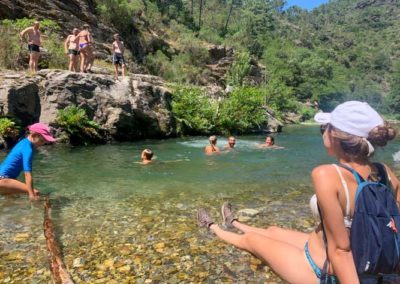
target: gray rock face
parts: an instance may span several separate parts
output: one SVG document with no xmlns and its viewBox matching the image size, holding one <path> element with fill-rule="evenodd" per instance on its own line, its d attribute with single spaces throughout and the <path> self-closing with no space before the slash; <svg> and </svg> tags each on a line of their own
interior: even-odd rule
<svg viewBox="0 0 400 284">
<path fill-rule="evenodd" d="M 54 70 L 40 70 L 35 77 L 28 77 L 24 75 L 4 76 L 4 81 L 0 89 L 0 110 L 2 114 L 17 117 L 25 125 L 39 121 L 56 127 L 56 117 L 59 110 L 71 105 L 75 105 L 85 109 L 89 118 L 95 121 L 109 133 L 111 137 L 117 140 L 133 140 L 143 138 L 155 138 L 172 136 L 176 132 L 171 112 L 171 94 L 164 86 L 164 82 L 158 77 L 147 75 L 133 75 L 129 77 L 121 77 L 121 81 L 115 82 L 110 75 L 72 73 L 68 71 Z"/>
</svg>

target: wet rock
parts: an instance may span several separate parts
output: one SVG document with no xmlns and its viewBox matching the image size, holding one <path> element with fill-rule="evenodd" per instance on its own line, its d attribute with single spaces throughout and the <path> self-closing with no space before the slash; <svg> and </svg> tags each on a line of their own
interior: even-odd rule
<svg viewBox="0 0 400 284">
<path fill-rule="evenodd" d="M 255 209 L 251 209 L 249 208 L 247 209 L 242 209 L 238 211 L 238 214 L 244 216 L 253 217 L 261 213 L 260 212 L 260 211 Z"/>
</svg>

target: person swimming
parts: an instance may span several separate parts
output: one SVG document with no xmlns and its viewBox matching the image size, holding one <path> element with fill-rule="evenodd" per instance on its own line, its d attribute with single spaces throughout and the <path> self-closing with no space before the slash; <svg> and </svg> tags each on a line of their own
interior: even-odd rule
<svg viewBox="0 0 400 284">
<path fill-rule="evenodd" d="M 278 149 L 282 149 L 283 147 L 275 145 L 275 140 L 273 136 L 267 136 L 265 140 L 265 143 L 261 144 L 258 144 L 257 147 L 260 148 L 269 148 Z"/>
<path fill-rule="evenodd" d="M 228 139 L 228 144 L 224 146 L 224 150 L 231 150 L 235 148 L 236 142 L 236 138 L 234 136 L 230 136 Z"/>
<path fill-rule="evenodd" d="M 141 154 L 141 160 L 143 161 L 139 162 L 144 165 L 146 165 L 152 162 L 153 156 L 154 156 L 154 152 L 152 150 L 148 149 L 144 149 Z"/>
<path fill-rule="evenodd" d="M 218 147 L 216 146 L 217 142 L 217 137 L 214 135 L 213 135 L 209 137 L 209 141 L 210 145 L 207 145 L 204 150 L 206 154 L 209 154 L 220 153 L 220 151 Z"/>
</svg>

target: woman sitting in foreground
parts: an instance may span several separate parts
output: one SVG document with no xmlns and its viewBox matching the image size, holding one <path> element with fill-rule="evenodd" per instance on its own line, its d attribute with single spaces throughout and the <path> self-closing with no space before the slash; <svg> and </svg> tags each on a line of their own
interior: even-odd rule
<svg viewBox="0 0 400 284">
<path fill-rule="evenodd" d="M 314 168 L 311 174 L 316 194 L 310 203 L 312 209 L 317 209 L 313 214 L 318 214 L 317 200 L 322 215 L 323 227 L 321 223 L 312 233 L 304 233 L 277 227 L 270 227 L 266 229 L 253 227 L 241 223 L 235 218 L 230 203 L 224 203 L 222 207 L 223 222 L 226 228 L 240 230 L 244 234 L 238 234 L 224 230 L 216 224 L 204 209 L 199 209 L 197 216 L 199 226 L 207 228 L 214 233 L 221 239 L 241 249 L 248 251 L 266 262 L 281 278 L 291 283 L 319 283 L 324 274 L 324 263 L 328 260 L 326 279 L 331 283 L 360 283 L 350 244 L 349 229 L 352 225 L 354 215 L 355 197 L 358 184 L 355 174 L 343 167 L 352 168 L 365 180 L 376 181 L 385 184 L 392 189 L 398 204 L 400 200 L 399 181 L 387 165 L 378 166 L 370 162 L 369 157 L 377 146 L 385 146 L 387 142 L 395 137 L 395 130 L 386 123 L 375 110 L 366 103 L 351 101 L 338 105 L 332 113 L 318 113 L 315 118 L 318 123 L 322 124 L 321 131 L 324 145 L 328 154 L 335 157 L 344 167 L 332 164 L 321 165 Z M 398 234 L 395 225 L 391 224 L 394 231 Z M 327 239 L 327 248 L 325 247 L 324 235 Z M 396 210 L 398 215 L 398 207 L 394 205 Z"/>
<path fill-rule="evenodd" d="M 33 148 L 37 148 L 45 144 L 54 142 L 55 140 L 50 133 L 49 128 L 45 125 L 41 123 L 36 123 L 28 127 L 29 133 L 26 137 L 16 144 L 3 162 L 0 167 L 0 194 L 10 194 L 23 193 L 28 194 L 31 199 L 37 199 L 39 192 L 38 190 L 34 189 L 32 174 L 32 164 Z M 17 179 L 21 172 L 24 171 L 25 179 L 25 184 L 17 180 Z"/>
</svg>

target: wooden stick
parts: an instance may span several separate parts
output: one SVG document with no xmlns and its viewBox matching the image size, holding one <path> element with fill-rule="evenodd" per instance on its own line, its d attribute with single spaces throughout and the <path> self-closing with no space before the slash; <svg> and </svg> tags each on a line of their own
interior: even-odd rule
<svg viewBox="0 0 400 284">
<path fill-rule="evenodd" d="M 44 221 L 43 225 L 44 229 L 44 233 L 46 240 L 48 255 L 48 259 L 50 264 L 50 268 L 53 278 L 54 283 L 59 284 L 72 284 L 74 283 L 64 264 L 62 260 L 61 251 L 60 247 L 56 240 L 55 235 L 53 223 L 50 216 L 51 206 L 50 201 L 48 196 L 45 197 L 44 216 Z"/>
</svg>

